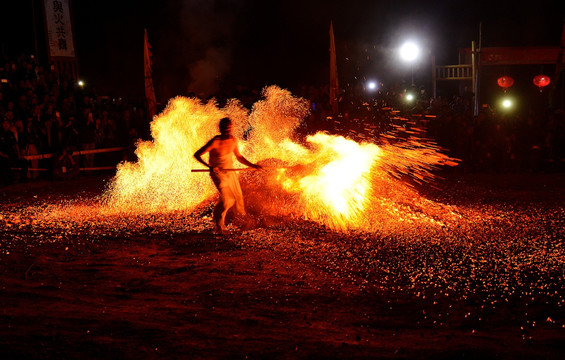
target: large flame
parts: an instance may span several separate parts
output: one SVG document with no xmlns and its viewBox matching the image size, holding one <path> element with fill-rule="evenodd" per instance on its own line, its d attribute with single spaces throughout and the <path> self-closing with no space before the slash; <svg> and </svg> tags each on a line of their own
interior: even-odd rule
<svg viewBox="0 0 565 360">
<path fill-rule="evenodd" d="M 237 138 L 247 137 L 240 142 L 240 151 L 250 160 L 265 165 L 266 172 L 246 172 L 243 178 L 249 206 L 258 212 L 281 216 L 297 216 L 322 223 L 334 229 L 348 230 L 353 228 L 375 230 L 387 222 L 386 218 L 403 216 L 407 221 L 414 217 L 414 207 L 430 209 L 435 207 L 423 199 L 413 189 L 394 178 L 407 173 L 419 182 L 432 177 L 431 169 L 442 164 L 453 164 L 433 143 L 423 142 L 413 134 L 401 142 L 377 144 L 377 139 L 360 143 L 342 136 L 320 132 L 301 140 L 296 131 L 308 112 L 308 102 L 276 86 L 264 88 L 263 99 L 255 104 L 250 113 L 236 100 L 232 100 L 222 109 L 213 101 L 204 104 L 200 100 L 178 97 L 171 100 L 163 113 L 157 116 L 151 124 L 152 141 L 138 143 L 136 154 L 139 160 L 135 163 L 127 162 L 120 164 L 115 178 L 107 193 L 106 202 L 110 208 L 120 212 L 147 213 L 178 210 L 191 211 L 199 204 L 213 198 L 216 192 L 209 177 L 200 173 L 191 173 L 191 169 L 201 167 L 193 158 L 193 153 L 217 133 L 217 123 L 222 117 L 229 116 L 234 122 Z M 430 222 L 436 221 L 434 215 L 426 215 Z M 448 209 L 440 208 L 442 213 L 453 213 Z M 421 219 L 423 211 L 415 211 Z"/>
<path fill-rule="evenodd" d="M 281 184 L 284 191 L 299 195 L 300 203 L 299 209 L 303 209 L 303 215 L 311 219 L 325 222 L 335 228 L 344 228 L 359 222 L 359 217 L 370 201 L 371 177 L 371 171 L 380 153 L 380 149 L 373 143 L 360 144 L 340 136 L 336 136 L 323 133 L 319 133 L 306 139 L 311 146 L 311 150 L 303 154 L 302 159 L 308 163 L 299 172 L 283 169 L 278 174 L 277 179 Z"/>
<path fill-rule="evenodd" d="M 136 155 L 139 159 L 136 163 L 126 162 L 119 164 L 116 176 L 107 193 L 107 204 L 118 211 L 140 213 L 191 209 L 204 200 L 213 195 L 215 190 L 208 177 L 197 174 L 191 174 L 191 169 L 197 166 L 192 154 L 217 132 L 218 119 L 228 115 L 233 121 L 237 132 L 241 135 L 246 125 L 247 112 L 238 101 L 230 101 L 225 108 L 219 109 L 213 100 L 204 105 L 200 100 L 181 97 L 176 97 L 170 101 L 164 112 L 155 117 L 151 125 L 151 134 L 154 140 L 137 143 Z"/>
</svg>

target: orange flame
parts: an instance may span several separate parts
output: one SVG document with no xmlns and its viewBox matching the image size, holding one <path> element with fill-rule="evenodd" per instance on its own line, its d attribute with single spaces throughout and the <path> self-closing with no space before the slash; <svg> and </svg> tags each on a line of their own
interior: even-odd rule
<svg viewBox="0 0 565 360">
<path fill-rule="evenodd" d="M 309 171 L 298 176 L 288 176 L 288 171 L 283 169 L 279 172 L 278 177 L 283 189 L 291 193 L 295 193 L 299 195 L 302 208 L 306 217 L 311 219 L 325 222 L 333 228 L 345 229 L 356 222 L 370 200 L 371 180 L 370 176 L 371 170 L 378 158 L 380 151 L 375 144 L 360 144 L 340 136 L 335 136 L 323 133 L 317 133 L 316 135 L 308 137 L 307 141 L 314 148 L 302 158 L 308 162 Z"/>
<path fill-rule="evenodd" d="M 237 137 L 247 136 L 247 141 L 240 141 L 240 151 L 252 161 L 279 166 L 277 170 L 243 175 L 249 206 L 274 215 L 298 216 L 325 224 L 331 228 L 343 230 L 353 229 L 376 230 L 385 223 L 383 217 L 394 218 L 397 224 L 401 217 L 408 222 L 413 215 L 413 206 L 404 211 L 398 203 L 409 202 L 414 206 L 414 199 L 421 199 L 416 192 L 393 178 L 407 173 L 420 182 L 434 177 L 430 170 L 439 165 L 452 165 L 450 158 L 442 154 L 432 142 L 421 142 L 415 133 L 401 143 L 377 145 L 376 141 L 360 143 L 344 137 L 320 132 L 300 142 L 295 132 L 308 112 L 308 102 L 276 86 L 264 88 L 263 100 L 256 102 L 250 114 L 238 101 L 233 100 L 220 110 L 214 100 L 204 104 L 199 100 L 178 97 L 171 100 L 163 113 L 157 116 L 151 125 L 152 142 L 139 142 L 136 152 L 138 163 L 120 163 L 115 179 L 106 193 L 106 205 L 114 211 L 138 214 L 179 210 L 191 211 L 199 204 L 212 198 L 216 192 L 208 176 L 189 171 L 200 166 L 193 158 L 193 153 L 216 133 L 219 119 L 227 115 L 232 119 Z M 422 208 L 434 209 L 433 204 L 421 200 Z M 429 223 L 436 221 L 433 216 L 428 216 Z M 449 210 L 440 209 L 444 213 L 453 213 Z"/>
<path fill-rule="evenodd" d="M 152 141 L 138 142 L 136 152 L 138 163 L 125 162 L 120 164 L 113 182 L 110 186 L 106 195 L 106 204 L 117 211 L 124 212 L 140 213 L 179 210 L 189 210 L 215 193 L 213 185 L 206 176 L 191 174 L 190 170 L 197 166 L 192 154 L 216 133 L 218 119 L 228 115 L 233 121 L 237 132 L 242 133 L 248 113 L 238 101 L 230 101 L 225 108 L 219 109 L 213 100 L 204 105 L 197 99 L 177 97 L 170 101 L 165 110 L 154 119 L 151 126 Z"/>
</svg>

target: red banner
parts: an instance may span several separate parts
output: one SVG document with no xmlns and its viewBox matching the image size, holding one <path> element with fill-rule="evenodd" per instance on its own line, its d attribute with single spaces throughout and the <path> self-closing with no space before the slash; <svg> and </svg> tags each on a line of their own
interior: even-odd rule
<svg viewBox="0 0 565 360">
<path fill-rule="evenodd" d="M 156 112 L 156 99 L 152 77 L 152 70 L 151 68 L 152 64 L 151 57 L 152 55 L 150 51 L 151 47 L 148 42 L 147 31 L 145 28 L 144 41 L 144 64 L 145 86 L 145 92 L 147 104 L 147 109 L 150 121 L 152 120 Z"/>
<path fill-rule="evenodd" d="M 557 64 L 560 49 L 557 45 L 551 47 L 492 47 L 482 48 L 480 54 L 480 65 L 514 65 Z M 467 48 L 461 50 L 461 54 L 470 56 L 471 52 L 471 49 Z"/>
<path fill-rule="evenodd" d="M 336 51 L 334 34 L 333 29 L 333 22 L 330 22 L 330 28 L 329 32 L 330 40 L 330 91 L 330 97 L 329 101 L 334 115 L 338 113 L 338 103 L 337 99 L 339 91 L 338 79 L 337 72 Z"/>
</svg>

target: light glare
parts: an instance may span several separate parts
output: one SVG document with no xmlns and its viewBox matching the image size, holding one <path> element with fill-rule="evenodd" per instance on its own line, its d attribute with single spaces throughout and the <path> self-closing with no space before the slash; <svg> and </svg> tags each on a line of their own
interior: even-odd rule
<svg viewBox="0 0 565 360">
<path fill-rule="evenodd" d="M 411 42 L 405 42 L 400 49 L 400 55 L 403 60 L 408 61 L 410 62 L 415 60 L 419 55 L 420 50 L 418 46 L 415 43 Z"/>
</svg>

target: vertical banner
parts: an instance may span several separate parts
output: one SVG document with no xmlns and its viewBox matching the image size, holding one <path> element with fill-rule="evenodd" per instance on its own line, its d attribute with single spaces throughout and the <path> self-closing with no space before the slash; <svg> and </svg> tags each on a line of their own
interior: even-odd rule
<svg viewBox="0 0 565 360">
<path fill-rule="evenodd" d="M 564 23 L 562 31 L 560 44 L 560 48 L 556 61 L 556 66 L 554 76 L 554 80 L 553 89 L 555 89 L 560 76 L 565 67 L 565 23 Z"/>
<path fill-rule="evenodd" d="M 565 106 L 565 94 L 563 90 L 563 86 L 565 85 L 565 20 L 564 22 L 561 37 L 559 51 L 556 58 L 556 65 L 552 83 L 553 84 L 550 88 L 549 103 L 550 108 L 561 106 L 561 107 Z M 560 94 L 558 94 L 558 84 L 562 76 L 561 85 L 562 83 Z"/>
<path fill-rule="evenodd" d="M 336 51 L 334 34 L 333 27 L 333 23 L 331 20 L 329 33 L 330 37 L 330 83 L 329 100 L 333 115 L 336 115 L 338 112 L 338 95 L 339 89 L 337 72 Z"/>
<path fill-rule="evenodd" d="M 52 58 L 61 57 L 74 58 L 75 56 L 74 41 L 69 2 L 71 0 L 44 0 L 44 5 L 47 34 L 49 56 Z"/>
<path fill-rule="evenodd" d="M 63 79 L 71 81 L 77 80 L 78 76 L 78 64 L 75 51 L 75 47 L 70 0 L 43 0 L 43 7 L 44 11 L 48 54 L 49 61 L 55 68 L 55 70 L 59 77 L 59 80 Z"/>
<path fill-rule="evenodd" d="M 148 41 L 147 31 L 145 28 L 144 41 L 144 64 L 145 86 L 145 92 L 147 104 L 147 110 L 150 122 L 153 118 L 156 112 L 156 99 L 152 77 L 152 70 L 151 68 L 152 64 L 151 57 L 152 55 L 150 50 L 151 48 Z"/>
</svg>

